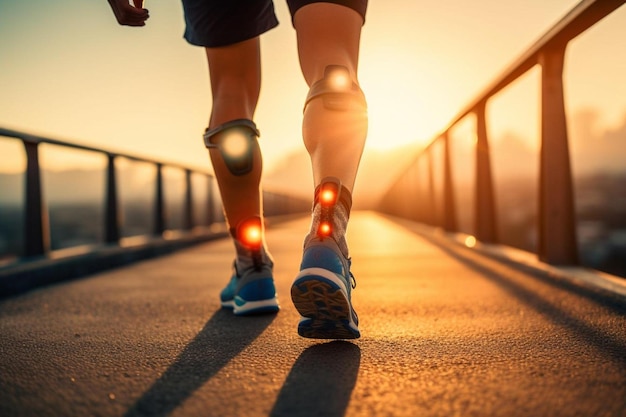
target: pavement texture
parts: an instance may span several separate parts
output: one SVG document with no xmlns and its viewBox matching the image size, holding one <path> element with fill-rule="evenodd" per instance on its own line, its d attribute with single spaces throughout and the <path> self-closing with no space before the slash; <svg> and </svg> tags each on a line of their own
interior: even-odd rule
<svg viewBox="0 0 626 417">
<path fill-rule="evenodd" d="M 237 317 L 219 307 L 219 292 L 228 280 L 234 250 L 230 240 L 213 241 L 170 255 L 76 281 L 45 288 L 0 302 L 0 416 L 505 416 L 626 416 L 626 306 L 618 300 L 577 290 L 516 269 L 457 246 L 437 244 L 376 213 L 355 212 L 348 233 L 357 285 L 352 298 L 361 321 L 362 338 L 354 342 L 302 339 L 295 333 L 299 317 L 289 298 L 289 288 L 299 266 L 302 242 L 310 221 L 305 218 L 269 227 L 267 239 L 276 264 L 275 273 L 282 310 L 276 315 Z"/>
</svg>

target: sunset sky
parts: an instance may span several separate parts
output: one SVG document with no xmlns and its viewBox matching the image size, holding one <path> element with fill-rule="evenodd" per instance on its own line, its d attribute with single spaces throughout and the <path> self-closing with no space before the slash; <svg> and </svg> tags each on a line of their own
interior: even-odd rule
<svg viewBox="0 0 626 417">
<path fill-rule="evenodd" d="M 0 126 L 115 150 L 201 167 L 209 164 L 201 139 L 211 106 L 207 68 L 202 48 L 189 46 L 182 37 L 184 27 L 182 9 L 179 1 L 146 0 L 151 16 L 145 28 L 118 27 L 106 0 L 0 0 Z M 369 102 L 370 126 L 367 152 L 415 142 L 427 143 L 457 112 L 576 3 L 572 0 L 477 1 L 447 0 L 371 0 L 361 42 L 360 80 Z M 623 7 L 572 44 L 567 56 L 566 78 L 568 110 L 571 114 L 588 106 L 598 110 L 603 127 L 624 124 L 626 101 L 626 11 Z M 281 25 L 262 37 L 263 85 L 256 120 L 262 135 L 260 139 L 268 168 L 290 152 L 302 147 L 300 133 L 302 105 L 307 89 L 298 66 L 294 32 L 285 2 L 278 0 L 274 3 Z M 490 126 L 495 134 L 506 130 L 535 135 L 537 108 L 537 70 L 494 102 L 503 103 L 491 112 L 498 117 Z M 15 141 L 0 140 L 0 171 L 16 171 L 24 164 Z M 49 161 L 51 168 L 67 166 L 67 160 Z"/>
</svg>

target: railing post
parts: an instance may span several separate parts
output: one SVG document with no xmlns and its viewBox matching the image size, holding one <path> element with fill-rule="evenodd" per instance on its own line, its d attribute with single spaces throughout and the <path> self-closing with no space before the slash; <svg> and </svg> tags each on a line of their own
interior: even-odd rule
<svg viewBox="0 0 626 417">
<path fill-rule="evenodd" d="M 48 216 L 43 204 L 40 167 L 38 153 L 38 143 L 23 141 L 27 158 L 25 201 L 24 235 L 24 255 L 28 257 L 44 255 L 49 249 L 49 237 Z"/>
<path fill-rule="evenodd" d="M 476 139 L 475 156 L 476 160 L 475 169 L 476 180 L 475 185 L 475 236 L 479 241 L 487 243 L 497 243 L 497 217 L 495 206 L 494 190 L 491 170 L 490 153 L 486 124 L 485 107 L 486 103 L 483 101 L 475 108 L 476 124 Z"/>
<path fill-rule="evenodd" d="M 406 199 L 408 203 L 407 213 L 405 218 L 414 222 L 416 218 L 416 213 L 417 207 L 419 203 L 418 194 L 418 184 L 417 167 L 414 161 L 409 167 L 406 172 L 409 182 L 409 187 L 406 193 Z"/>
<path fill-rule="evenodd" d="M 428 190 L 427 190 L 429 178 L 428 177 L 428 161 L 423 153 L 416 160 L 416 166 L 418 169 L 418 180 L 419 178 L 418 188 L 419 190 L 417 198 L 418 203 L 417 214 L 417 221 L 423 223 L 427 223 L 428 215 L 428 208 L 425 203 L 428 202 Z"/>
<path fill-rule="evenodd" d="M 451 144 L 450 146 L 451 138 L 446 131 L 442 139 L 444 144 L 443 160 L 443 195 L 444 213 L 443 226 L 446 231 L 451 232 L 456 232 L 457 230 L 456 212 L 451 162 Z"/>
<path fill-rule="evenodd" d="M 213 177 L 207 176 L 208 180 L 207 201 L 206 200 L 207 208 L 206 215 L 207 227 L 213 224 L 215 220 L 214 210 L 215 210 L 214 206 L 215 202 L 213 192 L 214 187 L 213 184 Z"/>
<path fill-rule="evenodd" d="M 574 201 L 563 90 L 562 74 L 564 65 L 565 45 L 561 45 L 551 49 L 545 49 L 538 58 L 542 68 L 542 105 L 540 167 L 539 206 L 539 236 L 538 253 L 541 260 L 553 264 L 578 264 L 578 260 Z"/>
<path fill-rule="evenodd" d="M 153 234 L 157 236 L 161 236 L 165 230 L 165 208 L 164 204 L 163 181 L 163 168 L 161 163 L 157 163 L 156 166 L 157 170 L 156 175 L 156 182 L 155 205 L 155 210 L 154 227 Z"/>
<path fill-rule="evenodd" d="M 191 230 L 193 227 L 193 195 L 192 191 L 191 170 L 187 169 L 185 171 L 185 195 L 184 218 L 184 230 Z"/>
<path fill-rule="evenodd" d="M 420 168 L 419 159 L 416 159 L 413 164 L 414 174 L 414 181 L 413 200 L 415 203 L 412 209 L 410 219 L 416 222 L 420 222 L 420 204 L 422 200 L 420 197 L 421 191 L 421 187 Z"/>
<path fill-rule="evenodd" d="M 261 195 L 262 202 L 261 206 L 264 214 L 266 216 L 270 216 L 275 214 L 276 202 L 274 197 L 273 194 L 266 192 L 262 192 Z"/>
<path fill-rule="evenodd" d="M 428 192 L 429 196 L 428 201 L 428 213 L 426 217 L 426 223 L 435 226 L 439 226 L 438 219 L 436 211 L 437 207 L 436 202 L 436 192 L 434 182 L 433 151 L 432 152 L 433 147 L 431 147 L 427 150 L 428 162 Z"/>
<path fill-rule="evenodd" d="M 106 189 L 105 212 L 105 243 L 110 244 L 115 244 L 119 243 L 120 235 L 119 212 L 117 193 L 117 184 L 115 166 L 115 155 L 111 154 L 108 154 L 107 176 Z"/>
</svg>

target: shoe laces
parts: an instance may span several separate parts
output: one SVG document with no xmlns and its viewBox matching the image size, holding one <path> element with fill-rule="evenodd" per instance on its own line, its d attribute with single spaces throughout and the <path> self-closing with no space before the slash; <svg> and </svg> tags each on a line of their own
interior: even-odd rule
<svg viewBox="0 0 626 417">
<path fill-rule="evenodd" d="M 347 258 L 348 264 L 348 271 L 350 279 L 350 284 L 353 290 L 354 289 L 355 289 L 357 284 L 356 279 L 351 270 L 351 267 L 352 263 L 351 258 Z"/>
</svg>

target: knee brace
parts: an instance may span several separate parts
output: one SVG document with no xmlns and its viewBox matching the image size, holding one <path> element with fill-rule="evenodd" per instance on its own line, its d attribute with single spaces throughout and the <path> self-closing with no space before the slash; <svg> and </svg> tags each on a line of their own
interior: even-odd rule
<svg viewBox="0 0 626 417">
<path fill-rule="evenodd" d="M 253 157 L 254 143 L 260 135 L 259 131 L 254 122 L 248 119 L 237 119 L 225 123 L 212 129 L 207 129 L 203 135 L 205 146 L 209 149 L 214 148 L 218 149 L 226 166 L 233 175 L 238 176 L 244 175 L 250 172 L 253 167 Z"/>
<path fill-rule="evenodd" d="M 347 68 L 340 65 L 330 65 L 325 68 L 324 74 L 324 78 L 315 82 L 311 87 L 305 102 L 304 110 L 313 99 L 322 98 L 325 109 L 345 111 L 365 111 L 367 108 L 365 97 L 359 86 L 353 81 Z"/>
</svg>

